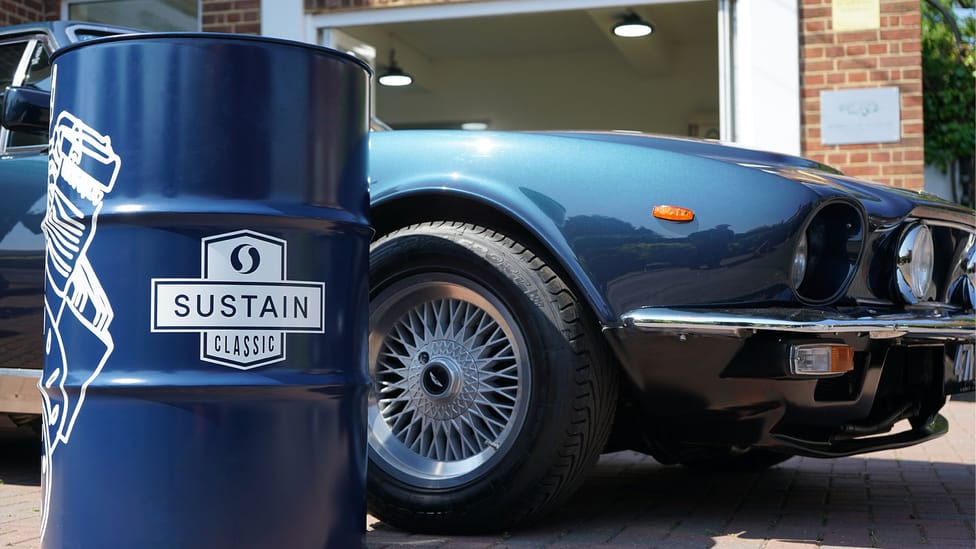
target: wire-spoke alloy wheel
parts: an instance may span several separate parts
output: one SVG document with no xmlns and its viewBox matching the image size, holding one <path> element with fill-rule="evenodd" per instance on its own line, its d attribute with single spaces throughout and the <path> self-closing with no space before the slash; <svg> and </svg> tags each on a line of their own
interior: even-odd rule
<svg viewBox="0 0 976 549">
<path fill-rule="evenodd" d="M 542 515 L 574 491 L 606 443 L 616 401 L 617 372 L 608 362 L 606 348 L 588 314 L 559 276 L 537 255 L 508 236 L 481 227 L 455 222 L 435 222 L 410 226 L 378 238 L 371 246 L 369 364 L 373 385 L 369 401 L 367 499 L 370 511 L 384 522 L 413 531 L 471 533 L 502 530 Z"/>
<path fill-rule="evenodd" d="M 463 278 L 446 274 L 433 281 L 426 275 L 414 275 L 395 284 L 373 299 L 370 341 L 370 358 L 374 387 L 369 406 L 370 444 L 393 476 L 408 480 L 426 480 L 429 487 L 442 487 L 460 484 L 499 453 L 522 424 L 531 383 L 524 338 L 504 305 L 487 290 Z"/>
</svg>

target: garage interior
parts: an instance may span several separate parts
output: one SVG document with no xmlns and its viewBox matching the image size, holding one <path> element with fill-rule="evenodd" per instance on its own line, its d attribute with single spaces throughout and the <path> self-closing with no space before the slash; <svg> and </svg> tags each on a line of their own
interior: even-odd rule
<svg viewBox="0 0 976 549">
<path fill-rule="evenodd" d="M 717 0 L 639 6 L 397 23 L 340 28 L 333 35 L 333 44 L 371 60 L 379 77 L 390 66 L 390 51 L 395 50 L 395 64 L 413 77 L 413 84 L 402 87 L 374 86 L 374 113 L 393 128 L 485 128 L 495 130 L 541 130 L 596 129 L 633 130 L 684 136 L 719 138 L 719 62 Z M 611 32 L 616 22 L 631 10 L 655 27 L 650 37 L 621 38 Z"/>
</svg>

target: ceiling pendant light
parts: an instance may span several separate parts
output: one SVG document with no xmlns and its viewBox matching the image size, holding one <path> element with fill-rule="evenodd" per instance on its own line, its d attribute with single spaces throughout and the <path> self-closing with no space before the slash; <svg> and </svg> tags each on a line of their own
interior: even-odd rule
<svg viewBox="0 0 976 549">
<path fill-rule="evenodd" d="M 383 74 L 379 76 L 378 81 L 380 85 L 392 87 L 397 87 L 408 86 L 413 82 L 413 78 L 407 73 L 403 71 L 401 67 L 395 62 L 395 49 L 390 49 L 390 59 L 389 64 Z"/>
<path fill-rule="evenodd" d="M 619 17 L 617 24 L 612 28 L 614 35 L 627 38 L 631 38 L 648 36 L 654 32 L 654 27 L 648 22 L 641 18 L 638 14 L 631 10 L 627 13 Z"/>
</svg>

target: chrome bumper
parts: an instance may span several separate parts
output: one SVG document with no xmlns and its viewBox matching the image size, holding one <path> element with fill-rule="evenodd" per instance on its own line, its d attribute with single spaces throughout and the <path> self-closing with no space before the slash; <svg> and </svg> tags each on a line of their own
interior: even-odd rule
<svg viewBox="0 0 976 549">
<path fill-rule="evenodd" d="M 762 332 L 787 332 L 810 335 L 857 334 L 875 339 L 891 339 L 905 337 L 976 342 L 976 317 L 972 314 L 953 314 L 937 311 L 921 311 L 892 315 L 860 316 L 854 313 L 848 315 L 834 311 L 811 309 L 758 309 L 740 310 L 734 309 L 701 311 L 651 307 L 636 309 L 621 316 L 624 326 L 662 334 L 695 334 L 740 337 Z"/>
</svg>

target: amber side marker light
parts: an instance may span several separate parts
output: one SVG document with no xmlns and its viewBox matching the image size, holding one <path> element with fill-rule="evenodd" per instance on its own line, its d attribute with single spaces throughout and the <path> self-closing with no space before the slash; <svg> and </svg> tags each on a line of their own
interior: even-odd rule
<svg viewBox="0 0 976 549">
<path fill-rule="evenodd" d="M 790 358 L 790 363 L 791 372 L 796 375 L 826 376 L 846 373 L 854 369 L 853 359 L 854 353 L 851 347 L 844 345 L 812 344 L 814 345 L 799 345 L 791 347 Z"/>
<path fill-rule="evenodd" d="M 689 222 L 694 220 L 694 213 L 692 210 L 680 207 L 668 205 L 658 205 L 653 208 L 653 216 L 660 219 L 678 222 Z"/>
</svg>

